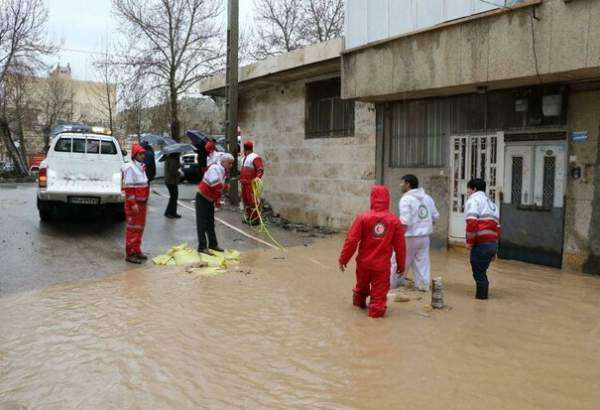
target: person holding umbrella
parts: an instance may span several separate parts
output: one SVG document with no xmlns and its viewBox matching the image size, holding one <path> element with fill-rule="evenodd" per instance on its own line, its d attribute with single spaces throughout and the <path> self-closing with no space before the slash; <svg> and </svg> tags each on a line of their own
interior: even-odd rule
<svg viewBox="0 0 600 410">
<path fill-rule="evenodd" d="M 179 179 L 180 155 L 182 153 L 193 151 L 194 147 L 190 144 L 175 143 L 164 147 L 159 160 L 161 162 L 165 161 L 165 184 L 169 192 L 169 202 L 165 212 L 164 216 L 170 219 L 178 219 L 182 217 L 177 212 L 178 190 Z"/>
<path fill-rule="evenodd" d="M 181 215 L 177 213 L 178 195 L 178 187 L 180 176 L 179 177 L 180 159 L 180 153 L 172 153 L 167 155 L 165 161 L 165 184 L 169 192 L 169 200 L 164 216 L 170 219 L 177 219 L 181 218 Z"/>
</svg>

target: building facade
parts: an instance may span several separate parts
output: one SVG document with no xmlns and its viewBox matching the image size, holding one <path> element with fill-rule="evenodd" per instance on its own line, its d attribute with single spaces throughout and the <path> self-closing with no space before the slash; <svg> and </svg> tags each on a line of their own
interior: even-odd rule
<svg viewBox="0 0 600 410">
<path fill-rule="evenodd" d="M 375 105 L 368 103 L 341 100 L 340 56 L 343 41 L 337 39 L 271 58 L 240 69 L 239 123 L 243 138 L 255 140 L 255 149 L 265 159 L 265 196 L 276 213 L 292 221 L 339 228 L 346 228 L 358 212 L 368 209 L 370 188 L 375 181 Z M 225 95 L 225 77 L 216 76 L 200 84 L 200 91 L 206 95 L 221 96 Z"/>
<path fill-rule="evenodd" d="M 346 228 L 356 213 L 367 207 L 370 186 L 379 182 L 392 190 L 394 212 L 400 196 L 398 185 L 403 174 L 415 174 L 435 200 L 442 216 L 434 231 L 434 247 L 464 244 L 464 206 L 467 198 L 466 183 L 475 176 L 487 181 L 488 193 L 500 209 L 503 230 L 500 257 L 600 274 L 600 24 L 600 3 L 593 0 L 393 0 L 348 0 L 346 7 L 346 37 L 343 44 L 333 41 L 267 60 L 240 69 L 240 124 L 245 135 L 256 139 L 267 163 L 267 194 L 276 211 L 293 220 Z M 224 95 L 225 77 L 217 77 L 204 82 L 200 90 L 210 95 Z"/>
<path fill-rule="evenodd" d="M 558 267 L 562 266 L 600 274 L 600 168 L 599 164 L 600 100 L 600 9 L 600 3 L 592 0 L 537 0 L 523 1 L 473 14 L 474 1 L 431 1 L 429 6 L 438 6 L 438 14 L 451 4 L 464 12 L 450 21 L 436 14 L 436 25 L 428 27 L 413 22 L 414 32 L 388 28 L 385 33 L 374 36 L 367 35 L 380 29 L 383 21 L 394 22 L 394 7 L 384 8 L 379 15 L 365 17 L 363 26 L 352 23 L 347 27 L 350 44 L 342 53 L 342 97 L 349 100 L 375 103 L 377 108 L 377 180 L 393 187 L 406 172 L 416 174 L 433 195 L 442 213 L 442 221 L 436 227 L 436 242 L 441 245 L 464 241 L 464 204 L 466 200 L 466 182 L 473 177 L 483 177 L 488 184 L 488 192 L 500 208 L 503 230 L 500 257 Z M 347 11 L 350 21 L 367 2 L 349 1 Z"/>
</svg>

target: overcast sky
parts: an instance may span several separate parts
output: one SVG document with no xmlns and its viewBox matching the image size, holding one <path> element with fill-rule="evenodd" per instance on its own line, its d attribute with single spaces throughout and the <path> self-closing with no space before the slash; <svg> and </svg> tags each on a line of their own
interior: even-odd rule
<svg viewBox="0 0 600 410">
<path fill-rule="evenodd" d="M 52 39 L 62 42 L 63 48 L 58 54 L 48 60 L 48 64 L 54 65 L 58 63 L 65 65 L 70 62 L 72 68 L 73 76 L 78 79 L 93 80 L 94 75 L 91 65 L 94 58 L 94 52 L 102 51 L 102 45 L 113 36 L 117 28 L 117 23 L 111 12 L 111 0 L 46 0 L 49 13 L 49 33 Z M 240 0 L 240 19 L 242 25 L 251 20 L 253 0 Z"/>
</svg>

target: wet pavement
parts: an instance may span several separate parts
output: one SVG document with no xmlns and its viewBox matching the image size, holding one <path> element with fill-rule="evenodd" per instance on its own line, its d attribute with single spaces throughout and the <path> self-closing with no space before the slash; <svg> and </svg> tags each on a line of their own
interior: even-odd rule
<svg viewBox="0 0 600 410">
<path fill-rule="evenodd" d="M 286 252 L 254 251 L 244 254 L 242 267 L 217 277 L 201 277 L 177 268 L 143 268 L 95 281 L 57 285 L 41 291 L 0 297 L 0 408 L 89 409 L 157 408 L 198 409 L 314 409 L 540 409 L 599 409 L 600 400 L 600 297 L 600 279 L 530 265 L 502 261 L 492 265 L 490 301 L 475 301 L 466 255 L 458 253 L 434 253 L 433 273 L 444 277 L 446 310 L 432 311 L 426 307 L 430 294 L 410 293 L 424 298 L 406 303 L 390 302 L 387 318 L 375 321 L 351 305 L 352 273 L 341 273 L 335 268 L 341 237 L 318 241 L 317 246 L 292 248 Z"/>
<path fill-rule="evenodd" d="M 32 184 L 0 184 L 0 297 L 17 292 L 44 288 L 52 284 L 87 279 L 97 278 L 135 268 L 124 261 L 124 223 L 114 221 L 110 216 L 95 214 L 87 215 L 83 212 L 67 215 L 60 215 L 57 219 L 47 223 L 40 222 L 36 205 L 36 186 Z M 181 220 L 171 220 L 163 217 L 168 195 L 166 188 L 160 181 L 156 181 L 151 188 L 164 196 L 151 195 L 146 230 L 144 235 L 143 250 L 151 256 L 163 253 L 171 246 L 186 242 L 197 245 L 194 211 L 180 206 L 179 212 L 184 216 Z M 217 222 L 217 233 L 221 247 L 243 250 L 267 247 Z M 272 227 L 273 235 L 286 246 L 310 243 L 311 239 Z M 259 238 L 267 239 L 242 223 L 238 213 L 229 211 L 217 212 L 218 217 Z M 195 185 L 180 185 L 180 199 L 193 209 L 192 202 L 196 191 Z"/>
<path fill-rule="evenodd" d="M 432 258 L 433 276 L 443 276 L 446 309 L 430 310 L 430 293 L 404 291 L 410 301 L 398 304 L 392 294 L 385 319 L 373 320 L 351 304 L 352 274 L 337 271 L 337 259 L 343 238 L 338 235 L 303 247 L 308 238 L 274 229 L 275 236 L 291 246 L 286 252 L 269 249 L 223 226 L 218 227 L 222 243 L 244 251 L 241 266 L 212 278 L 177 267 L 127 266 L 122 260 L 123 225 L 74 217 L 41 226 L 36 215 L 33 186 L 0 187 L 1 254 L 0 278 L 4 290 L 0 302 L 0 409 L 170 409 L 375 409 L 478 410 L 482 409 L 595 410 L 600 409 L 600 278 L 520 263 L 499 261 L 490 270 L 491 288 L 489 301 L 476 301 L 466 253 L 434 251 Z M 146 250 L 158 253 L 174 243 L 195 239 L 192 211 L 181 209 L 186 218 L 175 222 L 161 217 L 165 199 L 152 196 Z M 235 212 L 220 212 L 218 216 L 242 227 Z M 182 198 L 187 203 L 194 195 L 193 187 L 183 187 Z"/>
</svg>

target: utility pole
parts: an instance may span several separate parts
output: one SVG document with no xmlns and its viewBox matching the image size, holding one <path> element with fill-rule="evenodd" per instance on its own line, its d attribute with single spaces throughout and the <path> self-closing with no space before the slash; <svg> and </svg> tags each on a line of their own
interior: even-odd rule
<svg viewBox="0 0 600 410">
<path fill-rule="evenodd" d="M 228 0 L 228 19 L 227 42 L 227 58 L 226 81 L 227 94 L 226 107 L 226 133 L 229 151 L 234 157 L 235 161 L 232 169 L 230 172 L 230 189 L 229 194 L 230 202 L 234 205 L 239 205 L 238 172 L 238 156 L 239 152 L 238 143 L 238 70 L 239 14 L 239 0 Z"/>
</svg>

